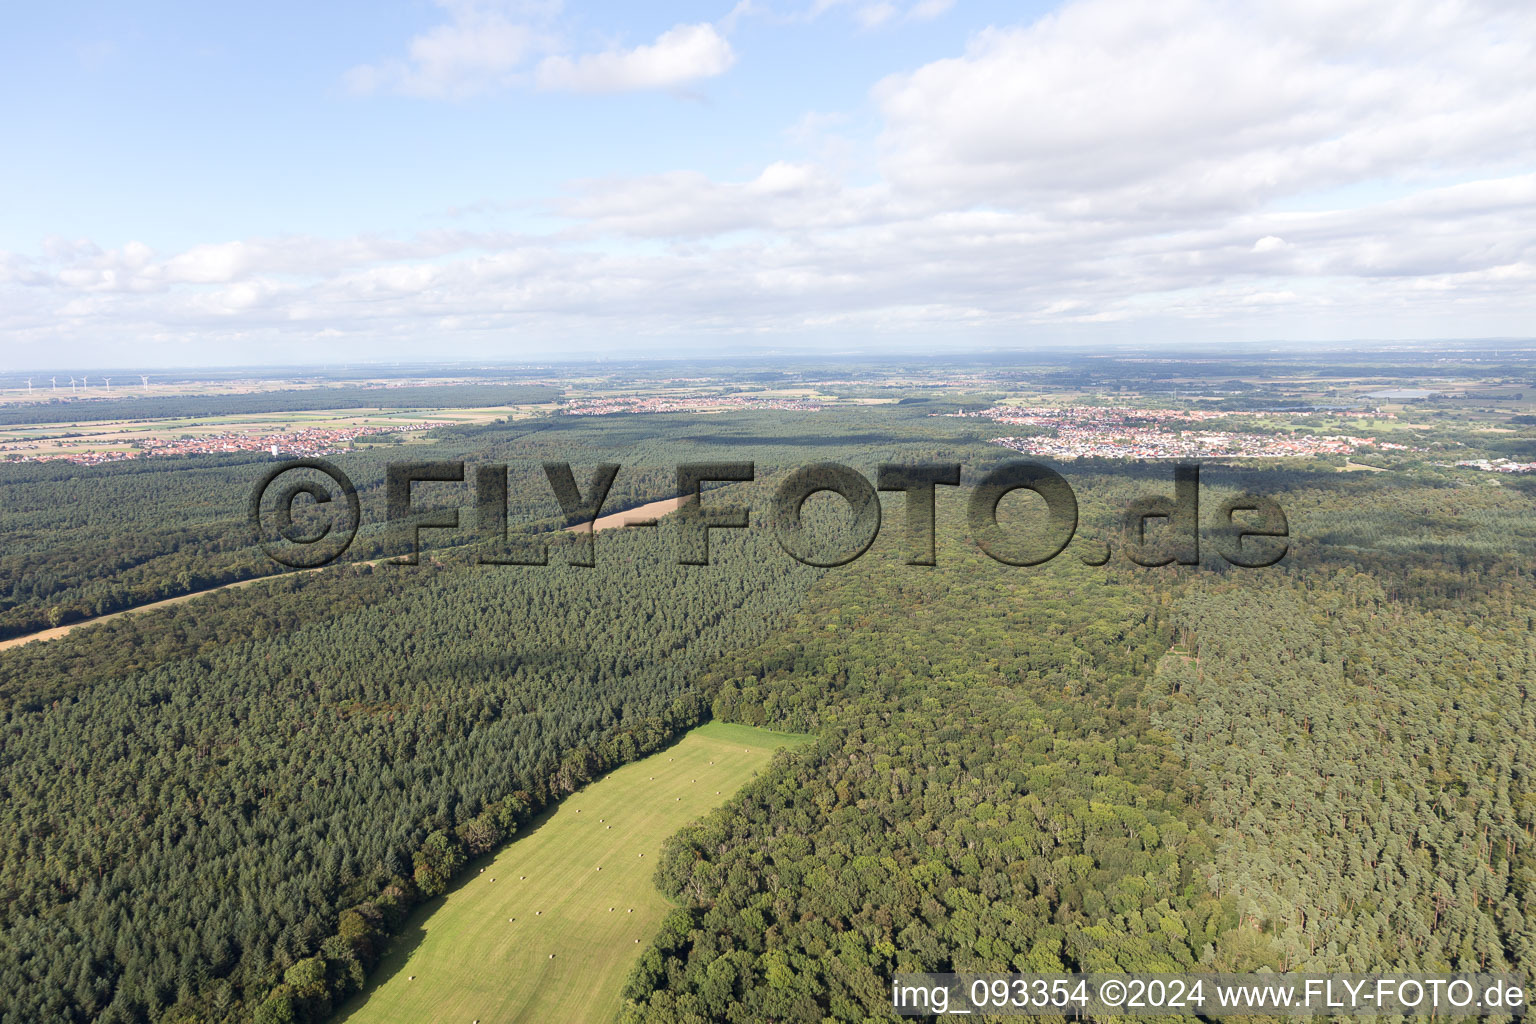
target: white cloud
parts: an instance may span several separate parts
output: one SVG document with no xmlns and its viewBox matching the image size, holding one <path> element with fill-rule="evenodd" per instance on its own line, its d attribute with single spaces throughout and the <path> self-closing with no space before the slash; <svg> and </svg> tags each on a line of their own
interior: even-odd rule
<svg viewBox="0 0 1536 1024">
<path fill-rule="evenodd" d="M 1151 216 L 1253 207 L 1278 197 L 1372 178 L 1430 176 L 1531 159 L 1536 153 L 1536 133 L 1510 131 L 1536 111 L 1535 6 L 1406 0 L 1386 8 L 1359 0 L 1254 6 L 1215 0 L 1080 0 L 1029 26 L 981 32 L 964 55 L 882 81 L 875 94 L 887 119 L 885 172 L 906 188 L 947 195 L 947 201 L 1019 204 L 1059 203 L 1084 217 L 1135 212 Z"/>
<path fill-rule="evenodd" d="M 529 27 L 493 17 L 481 21 L 440 26 L 411 41 L 410 58 L 413 70 L 405 83 L 407 90 L 427 93 L 454 92 L 504 84 L 533 49 L 535 34 Z"/>
<path fill-rule="evenodd" d="M 538 65 L 536 80 L 540 89 L 596 93 L 607 93 L 672 88 L 689 82 L 722 74 L 734 64 L 736 57 L 729 43 L 711 24 L 677 25 L 661 34 L 654 43 L 625 50 L 614 50 L 572 58 L 558 55 L 547 57 Z"/>
<path fill-rule="evenodd" d="M 251 266 L 251 247 L 241 241 L 219 244 L 197 246 L 172 258 L 165 266 L 167 280 L 192 283 L 220 283 L 234 280 Z"/>
<path fill-rule="evenodd" d="M 578 182 L 574 193 L 558 201 L 553 209 L 574 225 L 573 232 L 585 238 L 606 234 L 655 239 L 699 239 L 746 231 L 803 232 L 836 227 L 879 218 L 885 201 L 883 188 L 849 190 L 815 165 L 778 162 L 765 167 L 756 178 L 743 182 L 718 183 L 697 172 L 677 172 L 640 178 Z"/>
<path fill-rule="evenodd" d="M 533 84 L 541 89 L 601 93 L 670 88 L 725 73 L 737 59 L 727 39 L 711 24 L 680 24 L 662 33 L 652 44 L 581 55 L 566 54 L 555 20 L 561 5 L 510 0 L 437 0 L 450 19 L 410 39 L 407 57 L 352 67 L 343 78 L 348 88 L 360 96 L 382 91 L 433 98 L 457 98 Z M 732 22 L 748 9 L 743 8 L 727 17 Z"/>
<path fill-rule="evenodd" d="M 900 22 L 927 21 L 946 13 L 953 4 L 953 0 L 921 0 L 904 8 L 890 0 L 877 0 L 861 4 L 854 10 L 854 18 L 863 28 L 874 29 Z"/>
<path fill-rule="evenodd" d="M 907 17 L 913 20 L 928 20 L 939 16 L 945 13 L 953 7 L 954 0 L 920 0 L 908 10 Z"/>
<path fill-rule="evenodd" d="M 475 3 L 462 0 L 438 0 L 438 5 L 448 11 L 450 20 L 414 37 L 408 45 L 408 58 L 354 67 L 345 76 L 346 85 L 358 95 L 385 90 L 425 97 L 460 97 L 514 85 L 528 58 L 550 44 L 545 25 L 559 5 L 506 2 Z"/>
<path fill-rule="evenodd" d="M 899 12 L 896 6 L 891 2 L 880 2 L 863 4 L 856 10 L 855 17 L 864 28 L 876 28 L 889 22 L 895 18 Z"/>
<path fill-rule="evenodd" d="M 892 0 L 815 0 L 809 5 L 793 10 L 785 10 L 747 0 L 741 0 L 729 16 L 731 23 L 746 15 L 754 15 L 779 23 L 813 22 L 834 10 L 851 8 L 852 19 L 862 28 L 872 29 L 900 23 L 927 21 L 946 13 L 954 6 L 954 0 L 918 0 L 903 5 Z"/>
<path fill-rule="evenodd" d="M 1536 195 L 1536 6 L 1466 0 L 1404 0 L 1387 8 L 1352 0 L 1249 6 L 1223 0 L 1080 0 L 1033 24 L 979 32 L 963 53 L 884 80 L 872 92 L 881 121 L 878 160 L 845 170 L 817 157 L 771 161 L 726 181 L 693 170 L 572 182 L 542 208 L 560 226 L 539 236 L 440 230 L 405 238 L 263 238 L 222 241 L 161 254 L 139 244 L 106 250 L 86 240 L 47 240 L 37 255 L 0 253 L 0 329 L 24 346 L 77 338 L 321 339 L 340 347 L 367 339 L 408 355 L 411 342 L 514 337 L 569 353 L 588 343 L 619 348 L 637 338 L 839 338 L 926 337 L 935 345 L 1025 339 L 1091 339 L 1122 331 L 1149 338 L 1517 334 L 1536 318 Z M 649 46 L 535 65 L 540 86 L 593 90 L 668 87 L 730 61 L 728 43 L 706 25 L 676 27 Z M 819 113 L 792 134 L 814 141 L 833 120 Z M 418 72 L 449 50 L 425 47 L 412 55 Z"/>
<path fill-rule="evenodd" d="M 1414 332 L 1476 333 L 1536 316 L 1536 242 L 1508 226 L 1536 221 L 1536 175 L 1465 184 L 1356 209 L 1257 213 L 1149 232 L 1134 224 L 1084 225 L 1008 211 L 930 211 L 884 191 L 850 191 L 805 165 L 776 165 L 741 183 L 713 184 L 700 175 L 590 184 L 561 209 L 573 227 L 568 234 L 538 238 L 449 233 L 399 240 L 286 238 L 202 247 L 129 266 L 126 252 L 63 245 L 48 274 L 0 285 L 0 326 L 21 342 L 55 336 L 316 339 L 340 346 L 383 337 L 409 355 L 413 339 L 470 344 L 484 332 L 557 344 L 564 351 L 649 337 L 753 336 L 792 340 L 822 334 L 867 340 L 917 334 L 947 341 L 1017 337 L 1044 330 L 1082 338 L 1110 329 L 1175 330 L 1185 339 L 1250 329 L 1275 337 L 1287 319 L 1326 316 L 1331 333 L 1370 333 L 1396 321 Z M 1286 247 L 1254 252 L 1254 238 L 1285 238 Z"/>
</svg>

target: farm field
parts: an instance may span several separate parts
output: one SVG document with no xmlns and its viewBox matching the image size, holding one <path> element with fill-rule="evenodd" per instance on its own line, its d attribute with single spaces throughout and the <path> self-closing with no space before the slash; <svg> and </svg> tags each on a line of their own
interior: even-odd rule
<svg viewBox="0 0 1536 1024">
<path fill-rule="evenodd" d="M 471 868 L 464 883 L 420 910 L 383 958 L 372 985 L 336 1014 L 337 1023 L 376 1024 L 479 1021 L 483 1024 L 603 1022 L 616 1015 L 624 980 L 671 906 L 651 881 L 664 840 L 690 821 L 719 806 L 768 763 L 775 749 L 809 741 L 809 737 L 711 722 L 692 731 L 671 748 L 617 770 L 564 800 L 547 818 L 482 864 Z"/>
<path fill-rule="evenodd" d="M 143 442 L 249 433 L 276 434 L 306 429 L 335 430 L 402 427 L 427 422 L 480 425 L 499 419 L 517 420 L 530 418 L 553 410 L 553 405 L 510 405 L 478 408 L 424 409 L 391 408 L 318 410 L 139 420 L 88 421 L 0 426 L 0 455 L 11 453 L 37 456 L 89 452 L 129 452 Z"/>
<path fill-rule="evenodd" d="M 32 375 L 33 386 L 29 391 L 26 374 L 11 372 L 0 377 L 0 406 L 31 404 L 41 400 L 87 401 L 93 399 L 129 398 L 194 397 L 214 395 L 244 396 L 282 391 L 303 392 L 363 387 L 386 389 L 415 386 L 434 386 L 471 385 L 483 383 L 485 377 L 475 374 L 428 374 L 417 377 L 370 376 L 338 377 L 319 375 L 307 369 L 294 375 L 225 376 L 196 371 L 192 375 L 174 374 L 168 381 L 163 374 L 151 371 L 148 385 L 142 384 L 137 371 L 112 371 L 116 387 L 105 387 L 106 374 L 98 371 L 76 390 L 71 389 L 69 373 L 46 374 L 40 372 Z"/>
</svg>

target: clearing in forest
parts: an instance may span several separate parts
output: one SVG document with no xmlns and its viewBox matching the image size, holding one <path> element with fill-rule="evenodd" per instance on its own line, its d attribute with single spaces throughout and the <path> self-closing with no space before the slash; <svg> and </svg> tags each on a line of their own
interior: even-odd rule
<svg viewBox="0 0 1536 1024">
<path fill-rule="evenodd" d="M 663 841 L 689 822 L 720 805 L 768 763 L 775 749 L 808 741 L 809 737 L 711 722 L 660 753 L 618 769 L 565 800 L 546 819 L 487 860 L 469 867 L 468 881 L 416 912 L 379 965 L 368 989 L 348 1003 L 335 1019 L 346 1024 L 560 1022 L 564 1024 L 608 1021 L 616 1014 L 624 981 L 671 905 L 652 883 Z"/>
</svg>

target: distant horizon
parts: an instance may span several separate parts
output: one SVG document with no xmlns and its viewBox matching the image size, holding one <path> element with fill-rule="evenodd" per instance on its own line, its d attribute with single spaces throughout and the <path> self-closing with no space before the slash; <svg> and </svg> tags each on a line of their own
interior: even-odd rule
<svg viewBox="0 0 1536 1024">
<path fill-rule="evenodd" d="M 1126 345 L 1065 345 L 960 349 L 948 352 L 872 348 L 794 352 L 746 351 L 729 354 L 681 352 L 572 353 L 557 359 L 492 359 L 481 357 L 447 357 L 436 360 L 382 359 L 337 359 L 260 363 L 250 362 L 118 365 L 69 370 L 58 365 L 0 366 L 0 376 L 12 390 L 11 377 L 24 381 L 30 374 L 36 391 L 48 383 L 47 373 L 64 378 L 87 374 L 96 379 L 111 376 L 126 393 L 139 385 L 133 383 L 140 374 L 210 372 L 224 374 L 248 371 L 253 373 L 343 371 L 359 369 L 486 371 L 608 367 L 717 364 L 810 365 L 851 360 L 930 363 L 1026 361 L 1032 358 L 1137 359 L 1168 361 L 1221 358 L 1223 351 L 1235 357 L 1300 357 L 1313 354 L 1362 355 L 1410 352 L 1453 357 L 1482 349 L 1492 353 L 1536 351 L 1536 337 L 1345 339 L 1303 342 L 1283 340 L 1168 344 L 1154 348 Z"/>
<path fill-rule="evenodd" d="M 37 401 L 49 399 L 51 376 L 58 376 L 58 390 L 65 390 L 69 378 L 91 377 L 92 398 L 107 398 L 103 379 L 112 378 L 112 389 L 131 399 L 140 392 L 140 375 L 280 376 L 289 371 L 296 375 L 365 375 L 370 372 L 389 372 L 400 377 L 516 373 L 555 375 L 575 367 L 583 372 L 668 367 L 778 367 L 808 369 L 824 363 L 975 365 L 1065 361 L 1210 362 L 1224 359 L 1302 359 L 1311 356 L 1359 356 L 1406 355 L 1427 356 L 1436 362 L 1476 355 L 1536 355 L 1536 338 L 1428 338 L 1385 341 L 1362 339 L 1326 342 L 1232 342 L 1223 345 L 1171 345 L 1155 349 L 1090 345 L 1079 347 L 979 348 L 948 353 L 901 352 L 897 350 L 801 353 L 745 352 L 732 355 L 627 353 L 623 356 L 575 355 L 562 359 L 437 359 L 433 361 L 405 361 L 401 359 L 332 359 L 328 361 L 165 365 L 143 365 L 66 370 L 55 365 L 36 367 L 0 367 L 0 391 L 25 390 L 29 378 Z M 1425 362 L 1402 366 L 1402 376 L 1412 376 Z"/>
</svg>

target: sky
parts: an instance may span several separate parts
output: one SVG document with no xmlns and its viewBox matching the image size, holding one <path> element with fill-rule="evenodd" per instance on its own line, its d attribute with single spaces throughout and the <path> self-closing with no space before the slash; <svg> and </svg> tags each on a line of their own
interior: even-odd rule
<svg viewBox="0 0 1536 1024">
<path fill-rule="evenodd" d="M 1536 8 L 1529 0 L 1290 0 L 1282 4 L 1190 0 L 979 3 L 968 0 L 757 0 L 660 4 L 480 0 L 97 4 L 12 5 L 0 49 L 0 369 L 459 359 L 546 360 L 581 356 L 976 351 L 1070 345 L 1138 347 L 1536 335 Z"/>
</svg>

